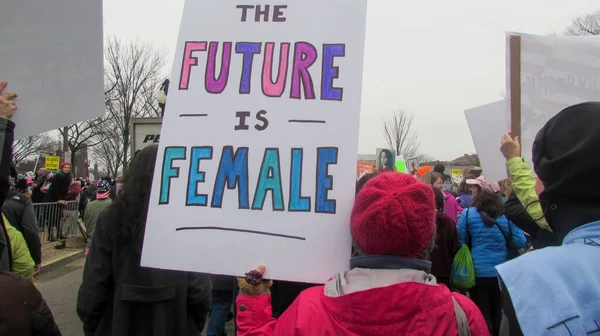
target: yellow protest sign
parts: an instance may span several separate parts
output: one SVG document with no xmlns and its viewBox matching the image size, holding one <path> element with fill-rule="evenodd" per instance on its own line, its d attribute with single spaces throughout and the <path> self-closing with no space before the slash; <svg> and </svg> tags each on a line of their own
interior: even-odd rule
<svg viewBox="0 0 600 336">
<path fill-rule="evenodd" d="M 460 183 L 462 180 L 462 173 L 460 169 L 452 169 L 452 179 L 453 183 L 460 184 Z"/>
<path fill-rule="evenodd" d="M 49 170 L 58 170 L 60 167 L 60 156 L 47 156 L 45 162 L 45 168 Z"/>
</svg>

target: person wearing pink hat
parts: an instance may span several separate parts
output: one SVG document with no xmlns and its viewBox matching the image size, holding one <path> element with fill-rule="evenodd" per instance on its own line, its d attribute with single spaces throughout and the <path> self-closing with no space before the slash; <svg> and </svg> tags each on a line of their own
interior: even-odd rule
<svg viewBox="0 0 600 336">
<path fill-rule="evenodd" d="M 106 181 L 103 180 L 98 182 L 95 193 L 96 199 L 88 204 L 85 208 L 84 217 L 84 221 L 88 238 L 88 242 L 86 250 L 86 255 L 89 250 L 92 241 L 96 226 L 96 223 L 101 212 L 107 209 L 112 203 L 112 201 L 109 197 L 111 189 L 110 184 Z"/>
<path fill-rule="evenodd" d="M 475 179 L 467 179 L 466 183 L 472 186 L 472 206 L 462 212 L 457 227 L 460 244 L 467 244 L 471 251 L 475 271 L 476 283 L 470 291 L 471 298 L 480 309 L 487 323 L 491 335 L 498 335 L 502 318 L 502 306 L 500 289 L 495 267 L 509 260 L 509 247 L 521 248 L 525 246 L 526 240 L 523 232 L 504 216 L 504 207 L 500 193 L 500 187 L 498 183 L 487 183 L 485 177 L 482 175 Z"/>
<path fill-rule="evenodd" d="M 299 336 L 340 335 L 488 335 L 487 327 L 481 314 L 473 302 L 461 294 L 453 293 L 445 286 L 439 285 L 431 272 L 431 263 L 428 259 L 434 245 L 435 231 L 435 208 L 434 193 L 431 187 L 406 174 L 389 172 L 378 175 L 367 182 L 357 194 L 351 215 L 350 228 L 359 256 L 350 259 L 350 271 L 339 273 L 328 280 L 324 286 L 313 287 L 302 292 L 290 307 L 277 319 L 272 317 L 270 288 L 271 282 L 262 279 L 267 267 L 261 266 L 238 279 L 240 294 L 237 299 L 237 336 L 262 335 L 294 335 Z"/>
</svg>

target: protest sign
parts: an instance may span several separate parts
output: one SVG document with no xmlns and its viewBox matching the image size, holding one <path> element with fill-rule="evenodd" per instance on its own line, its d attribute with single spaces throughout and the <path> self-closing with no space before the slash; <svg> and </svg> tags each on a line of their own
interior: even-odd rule
<svg viewBox="0 0 600 336">
<path fill-rule="evenodd" d="M 25 1 L 3 1 L 0 10 L 0 79 L 10 82 L 6 90 L 18 92 L 19 96 L 16 101 L 19 108 L 12 119 L 18 126 L 15 131 L 15 138 L 22 138 L 100 116 L 105 112 L 104 99 L 102 5 L 102 0 L 88 0 L 84 1 L 72 0 L 29 0 Z"/>
<path fill-rule="evenodd" d="M 45 161 L 45 168 L 49 170 L 56 170 L 60 169 L 60 156 L 46 156 Z"/>
<path fill-rule="evenodd" d="M 373 163 L 369 162 L 368 162 L 361 161 L 357 162 L 357 177 L 360 178 L 363 174 L 376 172 L 375 171 L 375 166 Z"/>
<path fill-rule="evenodd" d="M 189 1 L 185 4 L 176 52 L 169 98 L 162 127 L 142 256 L 142 266 L 241 276 L 261 263 L 267 265 L 267 278 L 311 282 L 325 282 L 333 273 L 347 269 L 351 248 L 349 221 L 354 197 L 366 15 L 366 0 L 308 0 L 287 5 L 261 0 L 261 5 L 233 3 L 226 1 Z"/>
<path fill-rule="evenodd" d="M 598 101 L 600 94 L 600 36 L 541 36 L 513 33 L 508 33 L 506 54 L 507 66 L 507 91 L 509 95 L 509 101 L 516 101 L 518 105 L 512 108 L 516 110 L 520 109 L 520 114 L 512 117 L 519 118 L 522 147 L 522 154 L 528 164 L 532 165 L 531 161 L 533 142 L 537 133 L 549 119 L 565 108 L 569 106 L 588 101 Z M 506 116 L 511 116 L 511 106 L 507 103 Z M 516 92 L 514 97 L 511 92 Z"/>
<path fill-rule="evenodd" d="M 412 174 L 417 171 L 420 167 L 420 165 L 418 159 L 419 158 L 410 158 L 406 160 L 407 171 Z"/>
<path fill-rule="evenodd" d="M 395 163 L 396 171 L 399 172 L 406 173 L 406 163 L 403 155 L 398 155 L 397 157 L 396 155 Z"/>
<path fill-rule="evenodd" d="M 505 159 L 500 151 L 502 135 L 507 131 L 504 123 L 505 117 L 505 108 L 506 100 L 500 101 L 466 110 L 465 114 L 476 150 L 487 182 L 491 183 L 500 181 L 507 178 Z"/>
<path fill-rule="evenodd" d="M 459 184 L 462 182 L 462 173 L 460 169 L 452 169 L 451 175 L 452 173 L 451 180 L 452 178 L 452 183 Z"/>
<path fill-rule="evenodd" d="M 376 148 L 376 167 L 377 171 L 395 171 L 395 151 L 388 149 Z"/>
</svg>

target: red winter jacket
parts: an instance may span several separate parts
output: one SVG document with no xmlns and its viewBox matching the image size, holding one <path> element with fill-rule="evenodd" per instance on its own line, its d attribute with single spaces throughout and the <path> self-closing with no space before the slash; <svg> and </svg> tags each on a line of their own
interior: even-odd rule
<svg viewBox="0 0 600 336">
<path fill-rule="evenodd" d="M 271 295 L 255 296 L 240 295 L 237 299 L 237 314 L 238 336 L 311 336 L 326 335 L 347 336 L 404 335 L 459 335 L 452 295 L 464 311 L 469 321 L 471 336 L 489 335 L 486 323 L 479 310 L 469 298 L 457 293 L 451 293 L 444 285 L 437 285 L 433 284 L 414 282 L 403 282 L 384 287 L 371 288 L 333 297 L 325 295 L 325 286 L 314 287 L 303 291 L 294 302 L 279 319 L 272 318 L 271 311 Z M 341 286 L 349 286 L 343 281 Z M 373 277 L 372 282 L 378 280 Z"/>
</svg>

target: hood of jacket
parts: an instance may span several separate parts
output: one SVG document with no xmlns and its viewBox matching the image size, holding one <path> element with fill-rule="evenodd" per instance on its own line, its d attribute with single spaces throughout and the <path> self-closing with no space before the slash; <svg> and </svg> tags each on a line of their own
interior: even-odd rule
<svg viewBox="0 0 600 336">
<path fill-rule="evenodd" d="M 339 335 L 422 335 L 440 335 L 457 334 L 457 328 L 452 295 L 446 286 L 437 284 L 435 277 L 429 274 L 430 262 L 393 256 L 363 256 L 351 259 L 351 270 L 336 275 L 327 282 L 324 287 L 313 287 L 303 292 L 299 298 L 298 324 L 294 327 L 306 331 L 300 335 L 310 335 L 324 331 Z M 313 328 L 316 323 L 318 327 Z"/>
<path fill-rule="evenodd" d="M 438 285 L 434 276 L 428 273 L 431 266 L 431 262 L 394 256 L 362 256 L 351 259 L 351 270 L 336 275 L 325 284 L 323 295 L 324 305 L 332 317 L 357 335 L 392 334 L 412 329 L 426 330 L 429 319 L 434 319 L 442 324 L 452 325 L 455 321 L 450 291 L 444 286 Z M 422 334 L 433 334 L 428 331 Z M 434 314 L 429 313 L 436 310 Z"/>
</svg>

